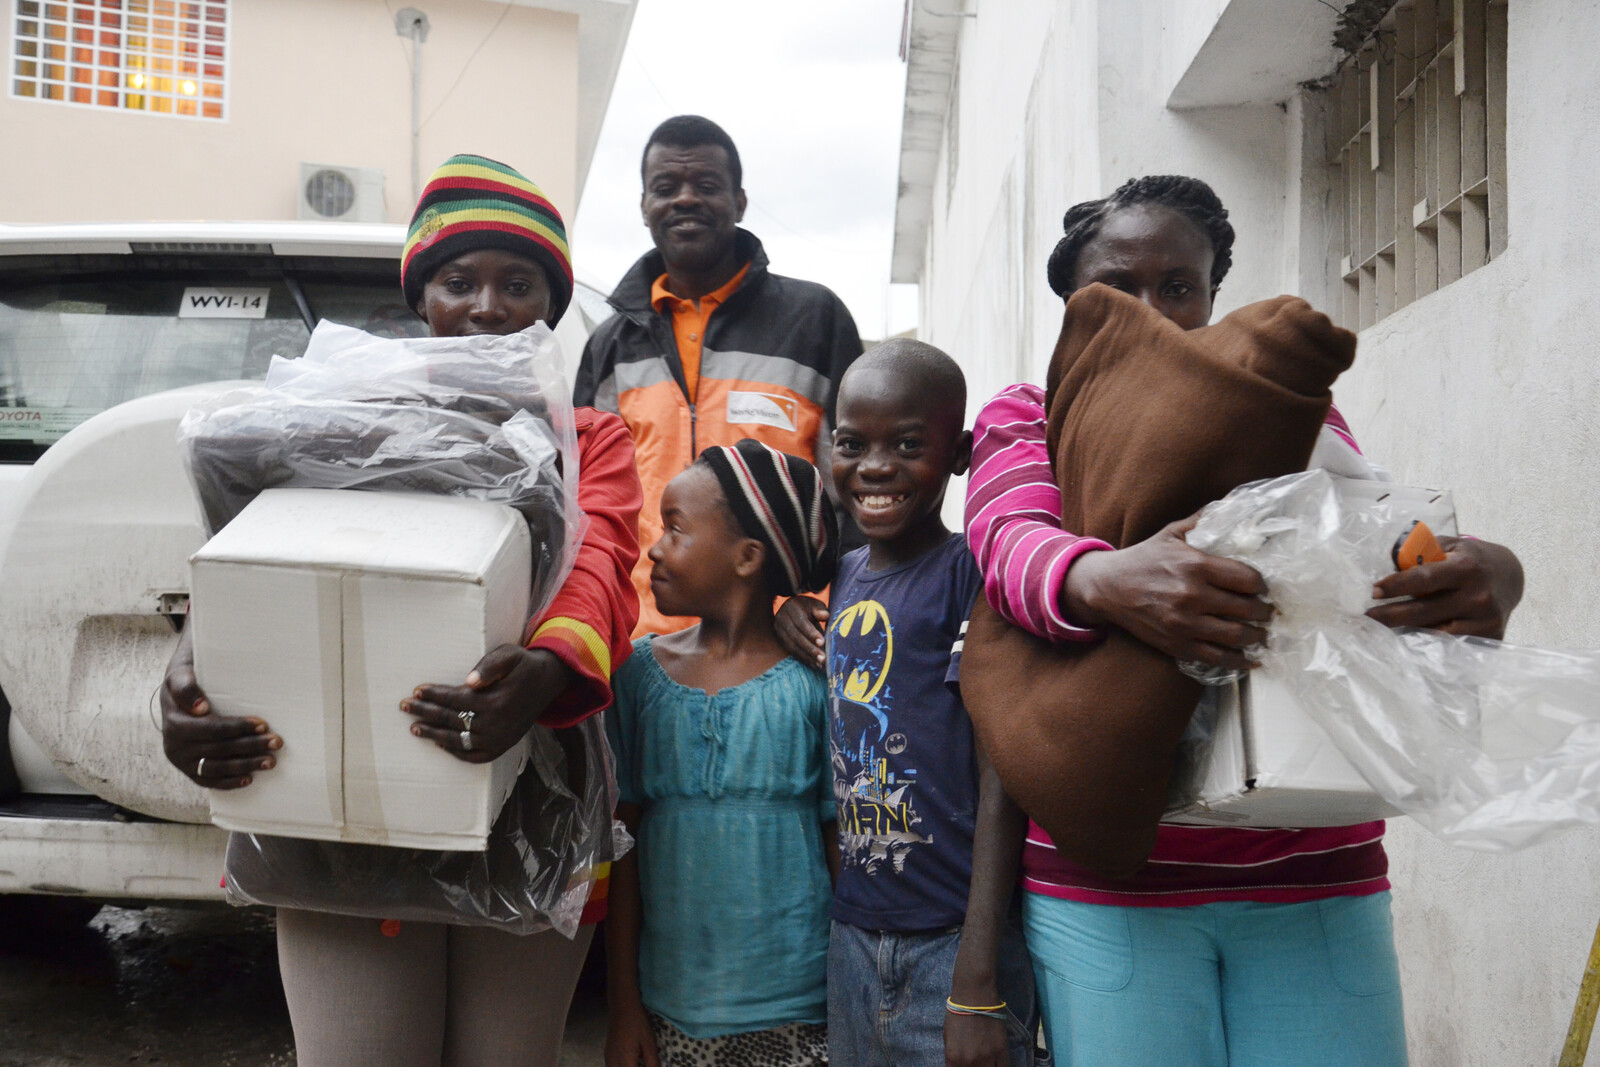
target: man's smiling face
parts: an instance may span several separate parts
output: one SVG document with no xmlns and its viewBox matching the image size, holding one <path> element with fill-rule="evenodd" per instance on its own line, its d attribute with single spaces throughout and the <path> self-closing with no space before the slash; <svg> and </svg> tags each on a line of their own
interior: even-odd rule
<svg viewBox="0 0 1600 1067">
<path fill-rule="evenodd" d="M 652 144 L 645 158 L 641 210 L 656 247 L 671 272 L 697 273 L 709 270 L 733 254 L 737 225 L 745 212 L 746 200 L 743 191 L 734 187 L 728 154 L 721 145 L 680 146 Z"/>
</svg>

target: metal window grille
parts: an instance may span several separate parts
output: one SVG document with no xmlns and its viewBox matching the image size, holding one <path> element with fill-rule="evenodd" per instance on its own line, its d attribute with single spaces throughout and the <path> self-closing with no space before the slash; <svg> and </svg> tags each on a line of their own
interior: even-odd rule
<svg viewBox="0 0 1600 1067">
<path fill-rule="evenodd" d="M 228 0 L 56 0 L 16 0 L 12 31 L 11 93 L 15 97 L 221 121 L 226 115 Z"/>
<path fill-rule="evenodd" d="M 1334 171 L 1334 207 L 1342 216 L 1338 270 L 1342 278 L 1341 325 L 1362 329 L 1487 263 L 1506 248 L 1506 0 L 1400 0 L 1337 75 L 1329 91 L 1328 160 Z"/>
</svg>

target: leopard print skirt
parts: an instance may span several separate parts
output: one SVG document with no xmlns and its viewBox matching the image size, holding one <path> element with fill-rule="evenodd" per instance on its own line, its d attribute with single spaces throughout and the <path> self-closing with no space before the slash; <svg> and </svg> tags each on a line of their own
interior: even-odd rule
<svg viewBox="0 0 1600 1067">
<path fill-rule="evenodd" d="M 661 1067 L 824 1067 L 828 1064 L 826 1028 L 823 1024 L 794 1023 L 771 1029 L 705 1039 L 690 1037 L 659 1016 L 650 1012 L 649 1017 L 657 1047 Z"/>
</svg>

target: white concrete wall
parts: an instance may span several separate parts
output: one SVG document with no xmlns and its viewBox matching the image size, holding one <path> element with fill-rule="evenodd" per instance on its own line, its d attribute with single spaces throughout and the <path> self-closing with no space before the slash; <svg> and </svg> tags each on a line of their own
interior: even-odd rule
<svg viewBox="0 0 1600 1067">
<path fill-rule="evenodd" d="M 1206 178 L 1228 204 L 1239 238 L 1216 312 L 1289 290 L 1325 307 L 1331 287 L 1327 170 L 1320 163 L 1322 97 L 1301 93 L 1284 103 L 1177 112 L 1165 108 L 1168 95 L 1226 4 L 1219 0 L 1012 0 L 1001 19 L 986 2 L 963 28 L 958 79 L 959 152 L 953 185 L 937 179 L 921 289 L 921 337 L 950 351 L 968 371 L 971 412 L 999 387 L 1022 379 L 1041 383 L 1061 314 L 1043 271 L 1064 209 L 1140 173 L 1179 172 Z M 1600 647 L 1600 571 L 1592 561 L 1600 521 L 1600 491 L 1592 470 L 1600 453 L 1600 347 L 1593 339 L 1600 316 L 1600 228 L 1590 221 L 1590 206 L 1600 202 L 1600 74 L 1588 43 L 1600 38 L 1600 6 L 1581 0 L 1511 0 L 1509 40 L 1509 247 L 1496 261 L 1364 331 L 1355 368 L 1335 387 L 1338 401 L 1366 449 L 1406 481 L 1454 487 L 1464 528 L 1515 547 L 1528 570 L 1527 595 L 1512 624 L 1512 640 L 1550 646 Z M 1388 838 L 1413 1064 L 1417 1067 L 1514 1067 L 1555 1064 L 1600 910 L 1600 832 L 1577 832 L 1513 856 L 1490 856 L 1442 846 L 1404 819 L 1394 821 Z"/>
<path fill-rule="evenodd" d="M 1509 247 L 1492 263 L 1365 330 L 1356 365 L 1335 392 L 1366 449 L 1390 464 L 1401 480 L 1454 487 L 1464 528 L 1515 547 L 1524 562 L 1529 584 L 1508 636 L 1519 643 L 1600 648 L 1600 573 L 1594 564 L 1600 505 L 1595 463 L 1600 454 L 1600 370 L 1595 335 L 1600 289 L 1589 283 L 1600 260 L 1600 231 L 1590 222 L 1592 205 L 1600 202 L 1600 74 L 1588 43 L 1600 38 L 1600 6 L 1578 0 L 1514 0 L 1509 9 L 1508 94 Z M 1399 938 L 1416 1066 L 1554 1064 L 1600 912 L 1600 832 L 1579 832 L 1513 856 L 1482 856 L 1447 848 L 1402 819 L 1393 824 L 1391 849 Z"/>
<path fill-rule="evenodd" d="M 9 83 L 0 88 L 0 125 L 8 148 L 0 158 L 0 220 L 11 222 L 296 218 L 300 161 L 383 169 L 387 221 L 406 222 L 412 210 L 410 41 L 395 34 L 393 17 L 382 4 L 365 0 L 232 0 L 225 120 L 198 120 L 13 97 Z M 422 48 L 421 180 L 446 157 L 462 151 L 483 154 L 515 166 L 538 184 L 570 223 L 577 202 L 578 15 L 477 0 L 428 0 L 431 33 Z"/>
<path fill-rule="evenodd" d="M 1291 287 L 1299 252 L 1298 233 L 1285 235 L 1289 177 L 1289 115 L 1276 105 L 1175 112 L 1163 104 L 1225 4 L 1218 0 L 1011 0 L 1000 19 L 989 4 L 963 26 L 955 97 L 958 158 L 952 186 L 947 158 L 938 167 L 920 294 L 919 336 L 951 353 L 967 370 L 970 418 L 993 393 L 1019 380 L 1042 382 L 1063 308 L 1046 283 L 1045 263 L 1061 232 L 1061 216 L 1071 204 L 1104 195 L 1130 177 L 1151 173 L 1193 173 L 1211 182 L 1241 225 L 1233 269 L 1218 298 L 1218 313 Z M 957 520 L 960 484 L 947 496 L 946 518 Z"/>
</svg>

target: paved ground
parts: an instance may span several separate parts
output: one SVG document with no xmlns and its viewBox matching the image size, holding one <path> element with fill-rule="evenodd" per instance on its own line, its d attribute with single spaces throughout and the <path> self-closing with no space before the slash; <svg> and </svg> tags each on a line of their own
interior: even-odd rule
<svg viewBox="0 0 1600 1067">
<path fill-rule="evenodd" d="M 103 909 L 89 926 L 63 933 L 32 922 L 19 931 L 13 923 L 0 944 L 0 1067 L 76 1067 L 80 1065 L 147 1064 L 259 1067 L 295 1064 L 290 1027 L 279 983 L 270 914 L 260 909 L 200 908 Z M 592 993 L 574 1005 L 562 1067 L 598 1067 L 603 1061 L 604 1009 Z"/>
</svg>

